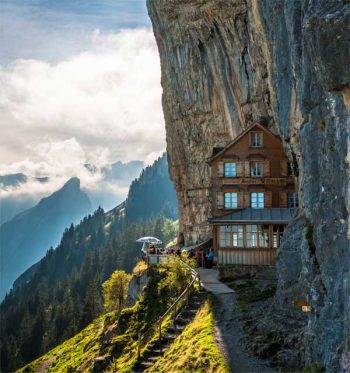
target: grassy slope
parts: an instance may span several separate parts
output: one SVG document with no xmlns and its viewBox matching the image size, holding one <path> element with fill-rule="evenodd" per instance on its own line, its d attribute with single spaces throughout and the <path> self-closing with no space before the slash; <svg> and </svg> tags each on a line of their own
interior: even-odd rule
<svg viewBox="0 0 350 373">
<path fill-rule="evenodd" d="M 227 363 L 215 343 L 213 332 L 213 316 L 209 302 L 206 302 L 198 312 L 192 323 L 188 325 L 181 335 L 179 335 L 171 347 L 166 353 L 148 372 L 166 373 L 170 372 L 174 373 L 179 372 L 207 372 L 224 373 L 229 371 Z M 95 357 L 99 355 L 99 351 L 101 346 L 102 335 L 106 329 L 106 325 L 110 324 L 110 314 L 107 314 L 97 319 L 91 324 L 74 337 L 53 349 L 43 356 L 21 369 L 20 373 L 41 371 L 44 372 L 86 372 L 90 371 L 92 363 Z M 121 372 L 126 372 L 130 371 L 133 364 L 132 357 L 134 354 L 136 346 L 132 344 L 124 349 L 124 354 L 116 361 L 118 368 Z M 111 346 L 119 343 L 118 339 L 125 337 L 122 335 L 114 337 L 110 340 Z M 112 363 L 105 371 L 112 371 Z"/>
<path fill-rule="evenodd" d="M 106 319 L 108 318 L 110 314 L 101 316 L 75 336 L 58 346 L 39 358 L 18 371 L 19 372 L 37 372 L 41 369 L 46 372 L 75 372 L 79 369 L 81 371 L 88 370 L 86 363 L 91 362 L 98 353 L 100 346 L 100 337 L 103 332 Z"/>
<path fill-rule="evenodd" d="M 124 334 L 120 334 L 119 326 L 116 322 L 114 313 L 108 313 L 98 318 L 74 337 L 66 341 L 24 367 L 18 371 L 22 373 L 47 372 L 91 372 L 96 357 L 105 360 L 107 365 L 102 369 L 106 372 L 114 372 L 117 365 L 117 372 L 129 373 L 136 362 L 137 343 L 134 338 L 144 321 L 141 316 L 139 323 L 137 315 L 143 315 L 145 304 L 139 301 L 134 306 L 123 311 Z M 213 332 L 213 318 L 210 303 L 206 302 L 204 306 L 200 309 L 192 323 L 188 325 L 182 334 L 178 336 L 172 346 L 151 371 L 156 372 L 216 372 L 221 373 L 228 372 L 228 366 L 215 343 Z M 144 263 L 139 263 L 134 270 L 134 275 L 138 275 L 146 269 Z M 163 323 L 163 329 L 170 322 L 170 318 Z M 157 338 L 157 332 L 154 332 L 153 338 Z M 161 267 L 160 272 L 165 271 Z"/>
<path fill-rule="evenodd" d="M 210 304 L 208 300 L 197 313 L 192 323 L 187 326 L 181 335 L 178 336 L 170 348 L 163 357 L 158 360 L 154 366 L 147 370 L 147 372 L 167 373 L 170 372 L 174 373 L 179 372 L 211 372 L 220 373 L 229 372 L 228 364 L 219 350 L 214 339 L 213 326 L 213 315 Z"/>
</svg>

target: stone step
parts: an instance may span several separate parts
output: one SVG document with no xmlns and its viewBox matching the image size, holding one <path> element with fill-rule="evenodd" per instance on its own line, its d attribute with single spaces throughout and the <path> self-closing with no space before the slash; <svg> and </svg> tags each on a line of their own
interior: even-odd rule
<svg viewBox="0 0 350 373">
<path fill-rule="evenodd" d="M 181 316 L 177 316 L 179 317 L 176 320 L 177 326 L 184 326 L 184 327 L 193 319 L 191 318 L 186 317 L 186 318 Z"/>
<path fill-rule="evenodd" d="M 172 323 L 167 327 L 165 332 L 162 336 L 161 341 L 156 341 L 149 345 L 149 351 L 145 354 L 143 358 L 135 367 L 132 372 L 136 373 L 143 372 L 151 367 L 164 353 L 168 349 L 169 349 L 174 340 L 185 328 L 193 319 L 200 306 L 202 305 L 208 294 L 204 291 L 195 293 L 191 294 L 188 303 L 180 312 L 177 316 L 175 320 L 175 327 Z"/>
<path fill-rule="evenodd" d="M 160 353 L 159 355 L 149 356 L 147 357 L 146 361 L 155 363 L 161 356 Z"/>
<path fill-rule="evenodd" d="M 166 340 L 172 340 L 176 338 L 178 336 L 174 333 L 173 333 L 169 332 L 171 333 L 166 332 L 166 333 L 162 335 L 162 340 L 168 341 Z"/>
</svg>

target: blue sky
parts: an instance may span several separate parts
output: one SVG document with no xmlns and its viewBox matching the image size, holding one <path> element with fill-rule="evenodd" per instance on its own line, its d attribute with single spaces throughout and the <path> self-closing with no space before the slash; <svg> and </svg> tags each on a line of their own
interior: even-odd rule
<svg viewBox="0 0 350 373">
<path fill-rule="evenodd" d="M 139 0 L 58 0 L 54 1 L 42 0 L 2 0 L 0 4 L 1 24 L 1 37 L 0 64 L 5 65 L 19 58 L 37 58 L 53 62 L 88 48 L 89 41 L 88 37 L 94 30 L 98 29 L 103 33 L 115 32 L 120 29 L 150 27 L 150 21 L 148 17 L 145 1 Z"/>
<path fill-rule="evenodd" d="M 86 188 L 110 188 L 120 195 L 128 190 L 119 190 L 117 185 L 104 186 L 97 174 L 92 178 L 86 172 L 84 164 L 89 163 L 101 168 L 106 164 L 118 161 L 143 160 L 148 164 L 165 150 L 165 134 L 163 114 L 161 104 L 160 65 L 158 52 L 144 0 L 1 0 L 0 5 L 0 133 L 0 174 L 23 172 L 30 176 L 49 176 L 51 184 L 22 185 L 20 190 L 0 192 L 0 198 L 3 193 L 48 193 L 54 191 L 70 177 L 78 176 Z"/>
</svg>

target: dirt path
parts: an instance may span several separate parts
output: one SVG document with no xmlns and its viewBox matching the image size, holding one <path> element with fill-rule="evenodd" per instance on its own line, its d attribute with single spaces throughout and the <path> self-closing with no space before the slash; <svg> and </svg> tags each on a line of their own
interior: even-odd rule
<svg viewBox="0 0 350 373">
<path fill-rule="evenodd" d="M 235 293 L 230 293 L 228 294 L 213 294 L 215 300 L 214 304 L 215 326 L 215 336 L 220 349 L 229 362 L 232 373 L 260 373 L 267 372 L 271 373 L 276 372 L 271 368 L 267 367 L 265 363 L 251 354 L 245 347 L 245 335 L 240 322 L 240 313 Z"/>
</svg>

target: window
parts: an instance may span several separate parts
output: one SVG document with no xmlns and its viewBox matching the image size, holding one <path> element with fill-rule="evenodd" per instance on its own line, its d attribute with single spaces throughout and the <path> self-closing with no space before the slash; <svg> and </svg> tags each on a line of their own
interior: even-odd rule
<svg viewBox="0 0 350 373">
<path fill-rule="evenodd" d="M 258 225 L 258 236 L 259 244 L 258 242 L 259 247 L 261 247 L 265 248 L 269 247 L 269 226 L 267 225 Z"/>
<path fill-rule="evenodd" d="M 228 163 L 224 163 L 224 176 L 227 177 L 235 177 L 236 175 L 236 163 L 230 162 Z"/>
<path fill-rule="evenodd" d="M 263 145 L 263 132 L 259 131 L 261 132 L 251 132 L 250 135 L 250 146 L 253 147 L 262 147 Z"/>
<path fill-rule="evenodd" d="M 280 245 L 281 239 L 283 235 L 284 230 L 284 226 L 282 225 L 273 225 L 273 248 L 278 248 Z"/>
<path fill-rule="evenodd" d="M 252 192 L 251 195 L 251 208 L 264 208 L 264 193 L 262 192 Z"/>
<path fill-rule="evenodd" d="M 243 226 L 241 225 L 233 225 L 229 226 L 220 226 L 220 247 L 243 247 Z"/>
<path fill-rule="evenodd" d="M 228 209 L 235 208 L 239 207 L 238 206 L 238 193 L 236 192 L 230 192 L 228 193 L 224 193 L 224 207 Z"/>
<path fill-rule="evenodd" d="M 269 226 L 267 225 L 247 225 L 246 228 L 246 247 L 260 247 L 265 248 L 269 247 Z"/>
<path fill-rule="evenodd" d="M 250 162 L 250 176 L 253 177 L 262 177 L 263 175 L 263 162 Z"/>
<path fill-rule="evenodd" d="M 288 192 L 287 195 L 288 201 L 287 201 L 289 209 L 290 208 L 297 208 L 298 206 L 298 201 L 297 196 L 295 191 L 291 192 Z"/>
<path fill-rule="evenodd" d="M 220 226 L 220 247 L 229 247 L 231 244 L 231 231 L 230 226 Z"/>
<path fill-rule="evenodd" d="M 232 246 L 235 247 L 243 247 L 243 226 L 241 225 L 233 225 L 232 228 Z"/>
<path fill-rule="evenodd" d="M 257 247 L 258 245 L 258 238 L 257 231 L 258 233 L 257 227 L 259 226 L 255 225 L 247 225 L 246 228 L 246 246 L 249 247 Z"/>
</svg>

